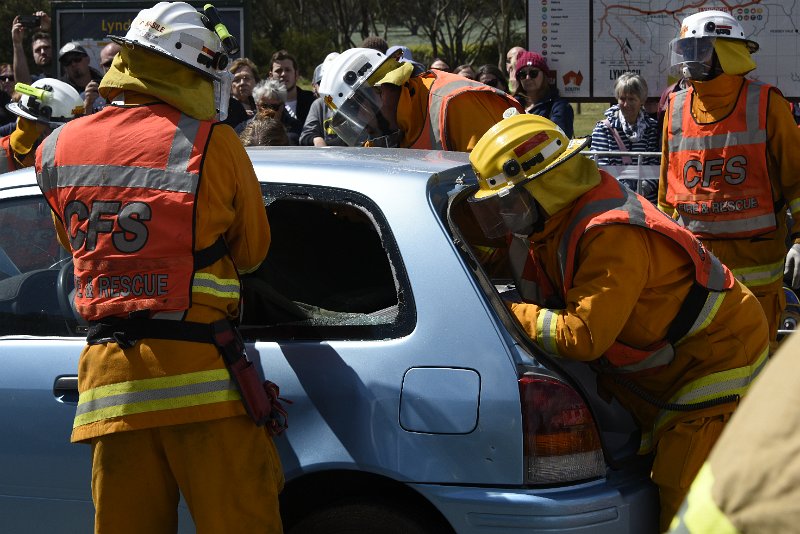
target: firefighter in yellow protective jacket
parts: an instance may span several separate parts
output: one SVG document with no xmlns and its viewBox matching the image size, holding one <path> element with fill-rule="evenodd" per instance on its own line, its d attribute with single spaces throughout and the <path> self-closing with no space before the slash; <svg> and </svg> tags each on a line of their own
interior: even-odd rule
<svg viewBox="0 0 800 534">
<path fill-rule="evenodd" d="M 695 234 L 754 293 L 761 303 L 770 327 L 770 339 L 774 351 L 779 322 L 785 303 L 782 288 L 784 275 L 794 288 L 800 286 L 800 132 L 796 126 L 788 103 L 774 87 L 745 78 L 745 74 L 757 68 L 750 55 L 758 49 L 757 43 L 745 38 L 743 28 L 730 14 L 719 11 L 702 11 L 683 20 L 679 36 L 671 44 L 673 67 L 691 83 L 689 88 L 671 95 L 664 126 L 658 207 Z M 794 218 L 790 234 L 794 242 L 787 254 L 787 205 Z"/>
<path fill-rule="evenodd" d="M 371 146 L 470 151 L 481 136 L 492 126 L 502 119 L 504 111 L 510 108 L 521 109 L 517 101 L 500 90 L 463 77 L 434 69 L 414 75 L 414 65 L 409 62 L 400 62 L 376 50 L 363 48 L 355 48 L 345 51 L 326 65 L 319 92 L 334 113 L 329 125 L 348 146 Z"/>
<path fill-rule="evenodd" d="M 599 374 L 600 385 L 632 412 L 642 431 L 641 453 L 656 452 L 651 479 L 660 487 L 662 530 L 666 529 L 696 473 L 737 404 L 766 361 L 768 352 L 767 325 L 756 299 L 701 243 L 644 199 L 624 187 L 579 152 L 588 140 L 569 140 L 550 120 L 534 115 L 514 115 L 489 130 L 469 156 L 480 186 L 468 202 L 478 223 L 489 240 L 504 235 L 527 243 L 527 254 L 510 257 L 510 261 L 527 263 L 512 270 L 528 277 L 517 285 L 541 284 L 538 303 L 530 298 L 507 303 L 510 309 L 530 337 L 551 356 L 588 362 Z"/>
<path fill-rule="evenodd" d="M 800 409 L 800 375 L 797 371 L 797 355 L 800 350 L 800 336 L 791 335 L 781 346 L 733 416 L 695 480 L 677 516 L 673 521 L 670 532 L 678 534 L 752 534 L 797 532 L 800 521 L 800 456 L 796 453 L 800 447 Z"/>
<path fill-rule="evenodd" d="M 79 396 L 71 441 L 92 443 L 92 494 L 95 507 L 95 532 L 122 533 L 176 532 L 179 495 L 185 499 L 198 532 L 282 532 L 277 496 L 283 485 L 283 473 L 271 436 L 246 415 L 244 403 L 214 341 L 211 324 L 229 326 L 222 331 L 231 339 L 230 321 L 238 316 L 240 289 L 238 274 L 256 269 L 268 253 L 270 234 L 260 188 L 249 159 L 233 129 L 214 118 L 223 115 L 227 97 L 215 101 L 214 83 L 220 84 L 225 95 L 226 37 L 212 5 L 200 13 L 184 2 L 162 2 L 138 13 L 125 37 L 111 37 L 123 46 L 98 88 L 109 105 L 97 113 L 72 122 L 51 134 L 37 151 L 37 180 L 54 213 L 59 240 L 73 255 L 75 275 L 75 307 L 91 325 L 78 370 Z"/>
<path fill-rule="evenodd" d="M 51 78 L 42 78 L 30 85 L 21 83 L 15 84 L 15 91 L 22 93 L 21 101 L 8 103 L 5 108 L 19 117 L 14 132 L 0 139 L 0 174 L 34 165 L 35 151 L 42 139 L 54 128 L 84 114 L 83 100 L 75 89 L 65 82 Z"/>
</svg>

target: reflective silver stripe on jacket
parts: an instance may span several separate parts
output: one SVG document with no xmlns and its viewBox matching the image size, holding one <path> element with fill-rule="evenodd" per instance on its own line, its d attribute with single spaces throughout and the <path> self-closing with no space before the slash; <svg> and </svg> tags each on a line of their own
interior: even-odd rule
<svg viewBox="0 0 800 534">
<path fill-rule="evenodd" d="M 473 87 L 478 90 L 487 91 L 481 87 L 488 87 L 481 83 L 466 79 L 449 82 L 441 85 L 434 81 L 429 98 L 429 114 L 431 149 L 436 150 L 442 150 L 444 146 L 439 127 L 440 118 L 443 114 L 447 115 L 443 105 L 444 99 L 452 92 L 467 87 Z M 491 90 L 496 94 L 505 94 L 496 89 Z"/>
<path fill-rule="evenodd" d="M 683 109 L 688 95 L 688 90 L 681 91 L 676 93 L 671 111 L 671 137 L 668 141 L 670 154 L 688 150 L 695 150 L 700 151 L 710 149 L 717 149 L 733 146 L 766 143 L 766 130 L 759 127 L 759 103 L 762 84 L 755 82 L 747 83 L 746 104 L 746 130 L 738 132 L 728 132 L 723 134 L 695 137 L 685 136 L 682 130 Z"/>
<path fill-rule="evenodd" d="M 734 220 L 723 221 L 717 220 L 713 221 L 709 221 L 687 218 L 682 212 L 678 212 L 679 216 L 676 220 L 679 224 L 693 233 L 726 234 L 731 234 L 768 228 L 774 226 L 776 217 L 772 214 Z"/>
<path fill-rule="evenodd" d="M 182 114 L 175 133 L 168 158 L 166 169 L 112 165 L 71 165 L 54 168 L 52 164 L 55 159 L 55 149 L 61 127 L 48 136 L 42 146 L 42 174 L 39 179 L 41 189 L 45 194 L 57 187 L 83 186 L 92 187 L 111 187 L 146 188 L 172 192 L 195 193 L 199 182 L 199 174 L 191 173 L 187 171 L 193 148 L 193 144 L 201 122 Z"/>
</svg>

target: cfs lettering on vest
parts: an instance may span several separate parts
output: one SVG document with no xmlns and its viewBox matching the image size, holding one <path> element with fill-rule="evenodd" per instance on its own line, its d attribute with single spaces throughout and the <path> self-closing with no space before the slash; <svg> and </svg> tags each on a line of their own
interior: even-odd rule
<svg viewBox="0 0 800 534">
<path fill-rule="evenodd" d="M 685 163 L 683 171 L 684 183 L 686 188 L 693 188 L 702 182 L 702 187 L 707 187 L 711 186 L 713 180 L 721 177 L 727 184 L 734 185 L 742 184 L 745 180 L 747 175 L 746 169 L 747 163 L 746 157 L 742 155 L 738 155 L 727 159 L 713 159 L 704 161 L 696 160 L 690 160 Z"/>
<path fill-rule="evenodd" d="M 67 204 L 64 211 L 65 224 L 73 250 L 77 250 L 85 246 L 87 250 L 96 250 L 98 235 L 102 233 L 111 234 L 114 247 L 121 253 L 135 253 L 143 247 L 147 240 L 148 230 L 144 222 L 151 220 L 151 209 L 145 202 L 129 202 L 93 200 L 90 207 L 77 199 Z M 79 228 L 86 226 L 85 232 Z"/>
</svg>

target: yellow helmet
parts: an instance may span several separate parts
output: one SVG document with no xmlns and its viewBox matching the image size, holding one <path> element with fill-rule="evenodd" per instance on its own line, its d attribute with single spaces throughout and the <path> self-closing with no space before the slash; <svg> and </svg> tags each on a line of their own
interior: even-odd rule
<svg viewBox="0 0 800 534">
<path fill-rule="evenodd" d="M 478 179 L 479 189 L 467 200 L 476 220 L 487 237 L 494 238 L 511 233 L 529 235 L 540 215 L 532 194 L 526 184 L 550 171 L 580 152 L 589 142 L 588 138 L 571 141 L 557 125 L 544 117 L 528 114 L 514 114 L 496 124 L 483 135 L 470 154 L 470 161 Z"/>
<path fill-rule="evenodd" d="M 571 142 L 565 134 L 555 123 L 541 116 L 529 114 L 516 114 L 497 123 L 484 134 L 475 146 L 469 158 L 477 177 L 480 188 L 474 195 L 474 200 L 478 201 L 496 195 L 506 194 L 513 187 L 524 184 L 546 173 L 578 153 L 589 143 L 589 138 L 577 139 Z"/>
</svg>

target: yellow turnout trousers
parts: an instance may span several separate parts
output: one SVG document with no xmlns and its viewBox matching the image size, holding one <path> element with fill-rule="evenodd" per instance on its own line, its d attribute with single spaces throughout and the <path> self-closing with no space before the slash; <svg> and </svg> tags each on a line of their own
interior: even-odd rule
<svg viewBox="0 0 800 534">
<path fill-rule="evenodd" d="M 198 534 L 282 533 L 277 496 L 284 482 L 280 460 L 271 438 L 262 427 L 257 427 L 246 415 L 203 422 L 113 433 L 92 439 L 93 462 L 92 495 L 96 507 L 95 534 L 174 534 L 177 530 L 177 508 L 181 492 L 192 515 Z"/>
<path fill-rule="evenodd" d="M 668 530 L 672 519 L 680 507 L 696 475 L 699 471 L 730 417 L 730 413 L 723 414 L 679 423 L 664 433 L 658 443 L 651 478 L 659 487 L 661 508 L 660 519 L 660 533 Z"/>
</svg>

